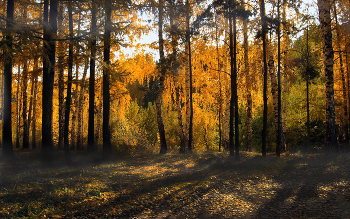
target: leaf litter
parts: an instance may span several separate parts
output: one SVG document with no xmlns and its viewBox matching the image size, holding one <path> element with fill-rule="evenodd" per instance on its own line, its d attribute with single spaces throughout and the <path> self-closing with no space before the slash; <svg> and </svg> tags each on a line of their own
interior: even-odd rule
<svg viewBox="0 0 350 219">
<path fill-rule="evenodd" d="M 292 154 L 279 158 L 269 155 L 264 158 L 257 154 L 242 152 L 239 163 L 224 153 L 181 154 L 119 156 L 104 162 L 95 162 L 93 157 L 74 154 L 74 166 L 59 165 L 45 169 L 31 154 L 18 152 L 20 161 L 12 164 L 0 162 L 0 218 L 171 218 L 270 218 L 274 217 L 293 218 L 350 218 L 350 192 L 350 157 L 348 153 L 333 155 L 318 154 L 308 155 Z"/>
</svg>

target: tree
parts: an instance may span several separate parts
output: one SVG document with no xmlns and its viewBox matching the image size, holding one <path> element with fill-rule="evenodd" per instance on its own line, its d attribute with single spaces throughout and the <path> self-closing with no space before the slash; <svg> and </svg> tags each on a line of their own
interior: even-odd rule
<svg viewBox="0 0 350 219">
<path fill-rule="evenodd" d="M 94 130 L 95 122 L 94 124 L 95 104 L 95 69 L 96 47 L 96 34 L 97 30 L 96 25 L 96 15 L 97 11 L 96 4 L 95 0 L 92 0 L 91 15 L 91 27 L 90 34 L 91 32 L 90 47 L 91 52 L 90 63 L 90 69 L 89 90 L 89 110 L 88 131 L 88 152 L 93 152 L 94 150 L 95 145 L 94 138 Z"/>
<path fill-rule="evenodd" d="M 21 98 L 21 94 L 20 90 L 21 86 L 20 87 L 21 81 L 20 73 L 21 71 L 21 63 L 18 63 L 17 75 L 17 79 L 16 100 L 17 111 L 16 132 L 16 139 L 15 146 L 18 150 L 20 148 L 20 144 L 21 126 L 21 111 L 22 105 L 20 100 Z"/>
<path fill-rule="evenodd" d="M 267 36 L 267 25 L 265 11 L 265 4 L 264 0 L 259 0 L 260 6 L 260 13 L 262 29 L 261 30 L 261 34 L 263 45 L 263 77 L 264 75 L 263 84 L 263 102 L 264 100 L 263 109 L 263 122 L 262 141 L 262 156 L 266 156 L 266 148 L 267 128 L 267 117 L 268 113 L 267 98 L 267 52 L 266 44 Z"/>
<path fill-rule="evenodd" d="M 315 78 L 319 76 L 317 65 L 316 65 L 313 57 L 316 57 L 311 53 L 310 49 L 309 30 L 309 26 L 308 24 L 306 31 L 306 43 L 305 50 L 307 51 L 302 51 L 301 58 L 301 60 L 303 60 L 300 64 L 302 78 L 306 81 L 306 100 L 307 120 L 306 124 L 307 128 L 307 149 L 310 149 L 310 82 Z"/>
<path fill-rule="evenodd" d="M 105 22 L 104 45 L 104 50 L 103 55 L 104 53 L 103 80 L 103 156 L 108 157 L 112 151 L 111 144 L 111 138 L 109 121 L 110 117 L 110 92 L 109 87 L 110 81 L 109 83 L 110 77 L 110 58 L 111 36 L 111 32 L 112 24 L 111 20 L 112 8 L 112 4 L 111 0 L 105 0 Z"/>
<path fill-rule="evenodd" d="M 72 83 L 73 57 L 73 26 L 72 7 L 72 3 L 71 0 L 68 4 L 69 28 L 69 41 L 68 62 L 68 76 L 67 85 L 66 102 L 65 113 L 64 134 L 64 145 L 65 157 L 67 162 L 70 162 L 70 156 L 69 135 L 69 131 L 70 115 L 72 99 L 71 98 Z"/>
<path fill-rule="evenodd" d="M 236 15 L 233 7 L 236 7 L 232 1 L 229 1 L 228 5 L 229 9 L 228 8 L 229 18 L 229 34 L 230 42 L 229 46 L 230 52 L 231 80 L 231 88 L 230 111 L 230 130 L 229 132 L 230 156 L 235 156 L 236 159 L 239 160 L 239 122 L 238 107 L 237 84 L 237 55 L 236 51 L 237 45 L 237 40 Z M 233 142 L 233 136 L 235 136 L 235 142 Z M 233 124 L 235 124 L 235 128 L 233 128 Z M 235 122 L 232 121 L 235 120 Z"/>
<path fill-rule="evenodd" d="M 32 76 L 33 92 L 32 90 L 33 95 L 32 97 L 33 101 L 32 118 L 32 149 L 36 149 L 37 148 L 36 139 L 36 129 L 37 123 L 36 125 L 37 111 L 37 102 L 38 84 L 38 76 L 39 72 L 38 63 L 38 58 L 40 58 L 36 55 L 35 57 L 34 55 L 34 64 Z"/>
<path fill-rule="evenodd" d="M 166 154 L 167 152 L 167 146 L 166 142 L 164 124 L 162 114 L 162 101 L 164 88 L 164 84 L 166 71 L 165 61 L 164 50 L 163 29 L 163 9 L 164 5 L 163 0 L 159 0 L 158 6 L 159 16 L 158 26 L 159 48 L 159 52 L 160 58 L 159 62 L 160 68 L 160 73 L 159 88 L 157 93 L 156 102 L 156 106 L 157 120 L 159 132 L 160 142 L 160 154 Z"/>
<path fill-rule="evenodd" d="M 327 142 L 327 147 L 332 151 L 336 151 L 337 149 L 336 127 L 335 122 L 335 114 L 334 91 L 334 74 L 333 70 L 334 60 L 333 61 L 334 55 L 332 43 L 332 32 L 330 12 L 330 0 L 318 0 L 319 18 L 321 26 L 323 43 L 323 59 L 324 69 L 326 80 L 326 120 Z"/>
<path fill-rule="evenodd" d="M 187 149 L 190 153 L 191 152 L 193 147 L 193 93 L 192 72 L 192 65 L 191 44 L 191 31 L 190 26 L 191 10 L 191 6 L 189 0 L 186 0 L 185 8 L 186 16 L 186 32 L 185 39 L 186 66 L 186 119 L 186 135 Z"/>
<path fill-rule="evenodd" d="M 179 81 L 179 70 L 178 51 L 178 43 L 180 31 L 178 28 L 179 23 L 178 21 L 179 17 L 173 0 L 169 0 L 169 5 L 170 11 L 169 15 L 170 25 L 171 47 L 172 49 L 171 60 L 171 69 L 173 73 L 176 88 L 175 89 L 175 102 L 178 120 L 178 128 L 180 139 L 180 153 L 185 153 L 187 144 L 184 130 L 182 114 L 182 110 L 180 94 L 181 85 Z"/>
<path fill-rule="evenodd" d="M 223 143 L 222 138 L 222 129 L 223 105 L 222 107 L 223 103 L 222 85 L 221 66 L 220 56 L 219 47 L 219 34 L 217 21 L 218 15 L 216 15 L 215 18 L 215 37 L 216 45 L 217 63 L 218 76 L 219 86 L 219 94 L 218 103 L 219 107 L 218 112 L 218 119 L 219 137 L 219 152 L 221 152 L 222 144 Z"/>
<path fill-rule="evenodd" d="M 13 61 L 12 48 L 12 35 L 14 8 L 14 0 L 8 0 L 7 7 L 6 28 L 4 33 L 6 42 L 4 46 L 4 99 L 3 122 L 3 127 L 2 131 L 3 141 L 3 154 L 4 158 L 12 159 L 14 157 L 13 148 L 12 138 L 11 111 L 12 77 L 12 65 Z"/>
<path fill-rule="evenodd" d="M 43 78 L 42 103 L 43 107 L 42 120 L 42 154 L 44 162 L 51 162 L 53 157 L 53 146 L 52 123 L 53 94 L 53 89 L 55 69 L 56 40 L 57 30 L 57 6 L 58 0 L 50 0 L 50 19 L 48 24 L 48 8 L 49 4 L 48 0 L 45 0 L 44 3 L 44 45 L 43 68 Z"/>
<path fill-rule="evenodd" d="M 278 48 L 278 64 L 277 68 L 278 68 L 277 74 L 278 86 L 278 95 L 277 93 L 278 98 L 278 102 L 277 111 L 278 111 L 277 116 L 277 127 L 278 125 L 277 132 L 277 137 L 276 152 L 277 156 L 280 156 L 281 151 L 283 147 L 283 131 L 281 113 L 281 65 L 281 39 L 280 28 L 281 30 L 280 23 L 281 25 L 280 18 L 280 0 L 278 0 L 277 5 L 278 16 L 277 27 Z"/>
<path fill-rule="evenodd" d="M 64 112 L 65 114 L 64 97 L 64 71 L 65 67 L 64 62 L 65 53 L 64 42 L 59 40 L 58 45 L 58 62 L 59 66 L 58 71 L 58 88 L 59 98 L 58 96 L 59 102 L 59 130 L 58 145 L 58 149 L 61 150 L 64 148 L 64 129 L 65 117 Z M 64 8 L 62 3 L 61 2 L 59 6 L 58 19 L 58 29 L 60 37 L 62 37 L 64 33 L 64 28 L 63 24 L 64 16 Z"/>
<path fill-rule="evenodd" d="M 252 103 L 253 105 L 251 90 L 251 83 L 246 84 L 247 100 L 247 149 L 250 153 L 252 150 Z M 249 64 L 249 53 L 248 32 L 248 16 L 244 16 L 246 17 L 243 17 L 243 30 L 244 40 L 243 44 L 244 50 L 244 68 L 246 80 L 246 82 L 250 81 L 251 78 Z M 244 4 L 244 1 L 242 1 L 242 4 Z"/>
</svg>

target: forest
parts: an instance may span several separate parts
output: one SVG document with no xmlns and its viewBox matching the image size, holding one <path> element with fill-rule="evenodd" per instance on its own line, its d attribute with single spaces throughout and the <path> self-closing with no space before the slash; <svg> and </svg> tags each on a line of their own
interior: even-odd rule
<svg viewBox="0 0 350 219">
<path fill-rule="evenodd" d="M 350 122 L 350 58 L 350 0 L 324 0 L 310 1 L 288 0 L 19 0 L 0 1 L 0 79 L 0 218 L 268 218 L 349 218 L 350 192 L 349 126 Z"/>
</svg>

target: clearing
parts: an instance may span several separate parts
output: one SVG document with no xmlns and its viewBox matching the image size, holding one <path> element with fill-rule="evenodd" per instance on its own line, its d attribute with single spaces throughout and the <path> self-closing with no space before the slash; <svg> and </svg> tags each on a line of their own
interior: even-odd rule
<svg viewBox="0 0 350 219">
<path fill-rule="evenodd" d="M 38 161 L 38 151 L 15 151 L 16 163 L 0 162 L 0 218 L 169 218 L 350 218 L 350 153 L 332 155 L 322 154 L 303 155 L 299 154 L 285 155 L 279 158 L 269 155 L 263 158 L 258 154 L 242 152 L 240 162 L 235 161 L 225 153 L 180 154 L 119 156 L 102 162 L 91 156 L 76 153 L 72 153 L 73 165 L 65 166 L 62 152 L 57 152 L 54 167 L 46 168 Z"/>
</svg>

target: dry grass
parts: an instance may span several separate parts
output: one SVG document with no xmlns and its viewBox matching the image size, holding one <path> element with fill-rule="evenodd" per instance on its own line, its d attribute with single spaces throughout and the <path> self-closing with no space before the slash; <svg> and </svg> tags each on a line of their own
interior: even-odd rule
<svg viewBox="0 0 350 219">
<path fill-rule="evenodd" d="M 65 166 L 63 154 L 56 154 L 55 167 L 46 168 L 38 161 L 36 152 L 16 151 L 16 163 L 0 163 L 0 218 L 7 218 L 151 218 L 275 218 L 350 218 L 350 154 L 330 155 L 305 155 L 295 154 L 279 158 L 269 155 L 265 158 L 253 153 L 242 153 L 241 161 L 237 162 L 224 153 L 208 154 L 193 154 L 181 155 L 177 154 L 159 155 L 141 155 L 118 157 L 100 163 L 93 157 L 73 153 L 73 165 Z"/>
</svg>

